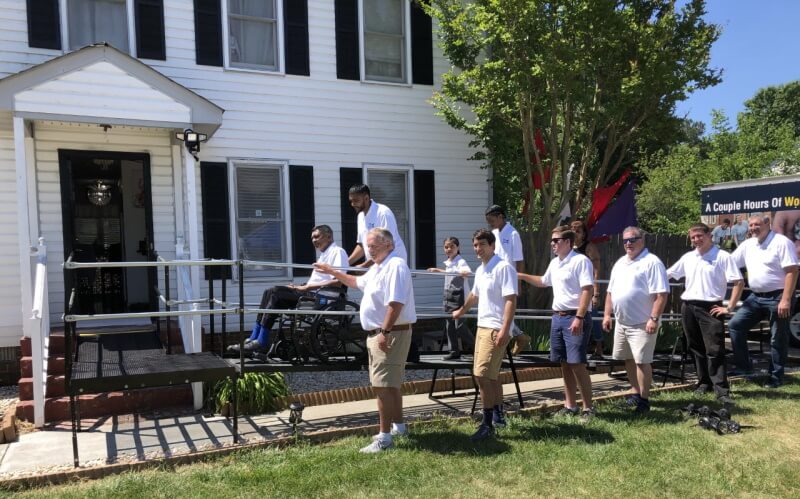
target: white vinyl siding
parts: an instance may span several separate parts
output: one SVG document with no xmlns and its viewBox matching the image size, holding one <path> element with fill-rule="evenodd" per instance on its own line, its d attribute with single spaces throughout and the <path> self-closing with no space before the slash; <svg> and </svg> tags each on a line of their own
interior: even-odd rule
<svg viewBox="0 0 800 499">
<path fill-rule="evenodd" d="M 17 218 L 15 160 L 13 134 L 9 128 L 0 125 L 0 347 L 19 345 L 19 339 L 22 335 L 22 324 L 20 314 L 22 306 L 19 284 L 20 280 L 19 267 L 19 243 Z"/>
</svg>

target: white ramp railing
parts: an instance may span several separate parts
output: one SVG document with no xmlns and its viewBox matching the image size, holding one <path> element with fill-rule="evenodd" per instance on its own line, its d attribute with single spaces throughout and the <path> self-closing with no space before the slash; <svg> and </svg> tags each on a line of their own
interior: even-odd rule
<svg viewBox="0 0 800 499">
<path fill-rule="evenodd" d="M 33 296 L 31 320 L 34 324 L 31 340 L 34 413 L 34 425 L 38 428 L 42 427 L 45 422 L 44 409 L 45 405 L 49 348 L 50 321 L 47 282 L 47 253 L 44 238 L 39 237 L 39 244 L 37 248 L 31 248 L 31 258 L 36 258 Z"/>
</svg>

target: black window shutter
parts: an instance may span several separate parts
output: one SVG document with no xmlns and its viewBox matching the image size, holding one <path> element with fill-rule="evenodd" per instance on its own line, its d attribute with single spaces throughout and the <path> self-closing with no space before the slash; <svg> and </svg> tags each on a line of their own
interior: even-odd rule
<svg viewBox="0 0 800 499">
<path fill-rule="evenodd" d="M 337 78 L 341 79 L 360 80 L 360 65 L 358 19 L 358 0 L 335 0 L 335 16 L 336 50 Z"/>
<path fill-rule="evenodd" d="M 289 74 L 310 76 L 309 57 L 308 9 L 306 0 L 283 0 L 284 14 L 285 72 Z"/>
<path fill-rule="evenodd" d="M 219 66 L 223 66 L 222 39 L 222 31 L 221 0 L 194 0 L 195 28 L 196 63 L 200 65 Z"/>
<path fill-rule="evenodd" d="M 221 162 L 200 162 L 202 202 L 204 257 L 208 258 L 231 259 L 230 228 L 229 197 L 227 163 Z M 205 270 L 205 279 L 231 278 L 231 267 L 207 266 Z"/>
<path fill-rule="evenodd" d="M 315 262 L 315 250 L 310 241 L 310 235 L 315 224 L 313 166 L 303 166 L 291 165 L 289 173 L 292 243 L 293 263 L 308 264 Z M 294 276 L 306 276 L 311 274 L 311 269 L 294 269 Z"/>
<path fill-rule="evenodd" d="M 136 41 L 137 47 L 137 57 L 147 59 L 166 60 L 163 0 L 135 0 Z"/>
<path fill-rule="evenodd" d="M 61 44 L 59 0 L 27 0 L 27 11 L 28 41 L 30 47 L 61 50 Z"/>
<path fill-rule="evenodd" d="M 342 240 L 340 244 L 349 254 L 356 245 L 357 237 L 357 215 L 349 203 L 348 194 L 350 187 L 354 185 L 363 183 L 363 176 L 361 168 L 348 168 L 344 167 L 340 169 L 340 188 L 341 210 L 342 236 Z"/>
<path fill-rule="evenodd" d="M 436 267 L 436 239 L 434 170 L 414 170 L 414 179 L 415 215 L 416 266 L 418 268 Z"/>
<path fill-rule="evenodd" d="M 414 84 L 433 85 L 433 52 L 432 23 L 431 18 L 416 1 L 411 3 L 411 16 L 410 20 L 411 28 L 412 79 Z"/>
</svg>

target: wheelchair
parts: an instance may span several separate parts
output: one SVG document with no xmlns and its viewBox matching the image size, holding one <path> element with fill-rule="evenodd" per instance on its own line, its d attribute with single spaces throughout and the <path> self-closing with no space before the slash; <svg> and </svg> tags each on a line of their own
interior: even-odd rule
<svg viewBox="0 0 800 499">
<path fill-rule="evenodd" d="M 298 365 L 307 363 L 314 359 L 323 363 L 329 363 L 333 357 L 344 357 L 345 361 L 363 358 L 366 354 L 366 346 L 360 331 L 351 331 L 351 326 L 359 309 L 359 304 L 347 300 L 347 289 L 343 287 L 322 287 L 314 293 L 300 298 L 295 310 L 308 311 L 326 311 L 349 312 L 345 315 L 283 314 L 278 322 L 278 327 L 273 344 L 268 355 Z"/>
</svg>

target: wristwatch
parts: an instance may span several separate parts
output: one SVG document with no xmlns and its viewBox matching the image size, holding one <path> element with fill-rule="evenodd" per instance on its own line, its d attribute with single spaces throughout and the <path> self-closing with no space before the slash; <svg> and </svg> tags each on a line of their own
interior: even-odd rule
<svg viewBox="0 0 800 499">
<path fill-rule="evenodd" d="M 649 319 L 655 322 L 658 322 L 659 318 L 655 316 L 650 316 Z"/>
<path fill-rule="evenodd" d="M 391 329 L 388 329 L 378 328 L 377 331 L 380 334 L 385 335 L 389 333 L 391 333 Z"/>
</svg>

